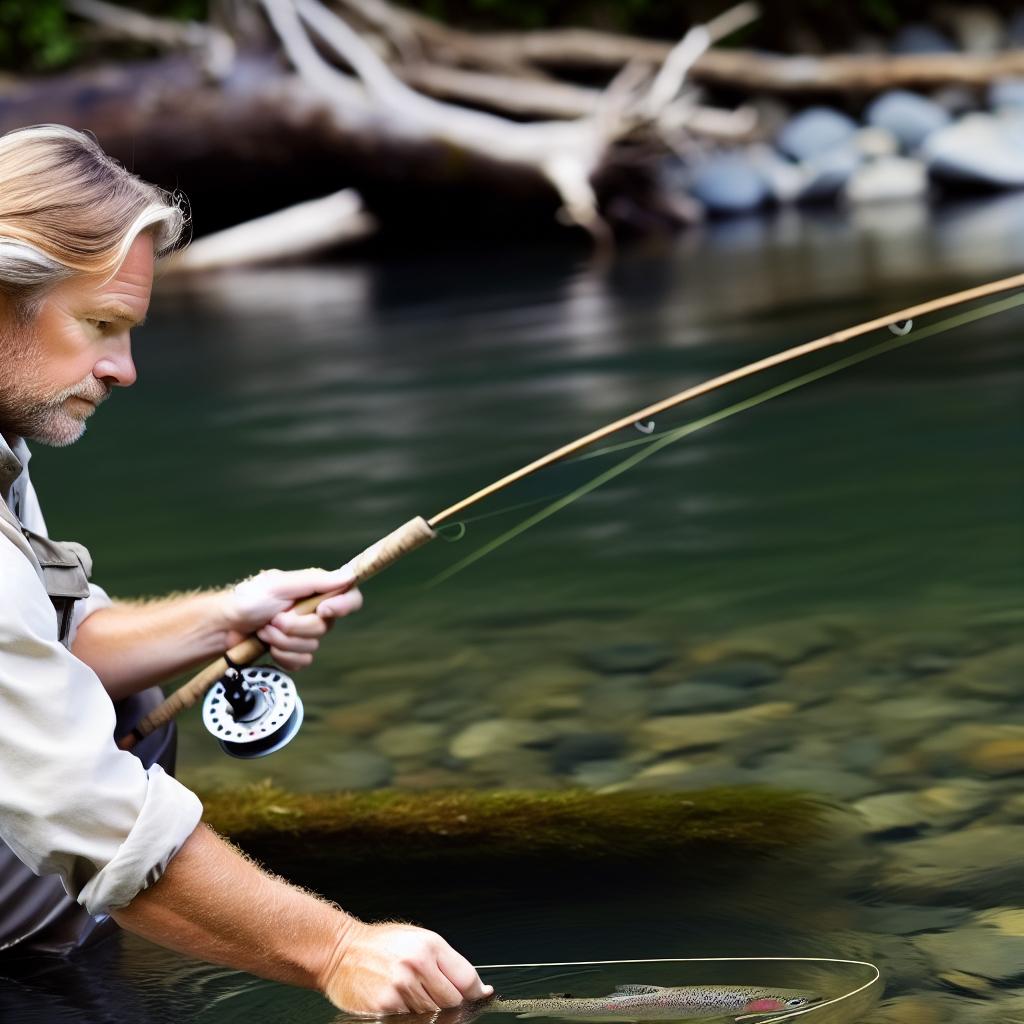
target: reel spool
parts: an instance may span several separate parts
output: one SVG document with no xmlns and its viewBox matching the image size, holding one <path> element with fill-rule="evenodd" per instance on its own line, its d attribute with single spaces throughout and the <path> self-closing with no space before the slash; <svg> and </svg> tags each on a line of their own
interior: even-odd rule
<svg viewBox="0 0 1024 1024">
<path fill-rule="evenodd" d="M 294 738 L 302 723 L 304 715 L 303 705 L 292 679 L 274 666 L 257 666 L 240 669 L 232 668 L 207 692 L 203 706 L 203 721 L 208 731 L 218 739 L 224 752 L 236 758 L 251 759 L 262 757 L 279 750 Z"/>
</svg>

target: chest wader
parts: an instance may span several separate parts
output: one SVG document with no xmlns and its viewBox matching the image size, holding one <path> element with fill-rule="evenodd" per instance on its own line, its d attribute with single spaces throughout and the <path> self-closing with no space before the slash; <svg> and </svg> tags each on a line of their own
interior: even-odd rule
<svg viewBox="0 0 1024 1024">
<path fill-rule="evenodd" d="M 108 918 L 95 918 L 67 894 L 57 875 L 36 876 L 0 840 L 0 950 L 4 954 L 66 953 L 116 932 L 116 926 Z M 0 498 L 0 517 L 21 533 L 33 551 L 47 593 L 56 609 L 59 642 L 70 649 L 70 635 L 76 603 L 88 597 L 92 560 L 86 547 L 73 542 L 57 542 L 25 528 Z M 158 762 L 170 775 L 175 771 L 176 731 L 173 721 L 150 734 L 131 751 L 148 767 Z M 155 686 L 113 704 L 117 718 L 114 736 L 124 735 L 163 701 L 163 693 Z M 0 715 L 4 711 L 0 694 Z"/>
</svg>

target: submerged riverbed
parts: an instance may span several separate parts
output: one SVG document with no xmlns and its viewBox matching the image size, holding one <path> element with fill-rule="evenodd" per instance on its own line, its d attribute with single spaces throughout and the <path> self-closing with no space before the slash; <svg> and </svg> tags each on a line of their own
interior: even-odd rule
<svg viewBox="0 0 1024 1024">
<path fill-rule="evenodd" d="M 721 785 L 769 785 L 808 792 L 835 806 L 843 824 L 829 846 L 757 862 L 726 879 L 709 864 L 679 866 L 675 885 L 577 883 L 565 891 L 533 892 L 510 881 L 424 895 L 411 878 L 372 893 L 325 879 L 330 895 L 359 913 L 409 916 L 443 932 L 479 963 L 662 956 L 829 955 L 880 961 L 888 1000 L 871 1021 L 1004 1021 L 1024 1014 L 1023 720 L 1019 685 L 1024 673 L 1023 313 L 1008 312 L 874 359 L 689 436 L 434 587 L 431 579 L 544 505 L 506 508 L 571 491 L 609 463 L 577 464 L 484 507 L 458 543 L 434 542 L 365 587 L 366 609 L 336 627 L 315 667 L 297 677 L 308 720 L 290 747 L 260 762 L 228 760 L 192 712 L 181 721 L 180 776 L 200 789 L 267 779 L 290 790 L 496 788 L 686 791 Z M 266 566 L 336 565 L 415 514 L 429 516 L 507 471 L 607 421 L 745 362 L 918 301 L 1020 270 L 1024 199 L 1014 196 L 929 212 L 919 206 L 712 224 L 666 248 L 627 252 L 609 268 L 595 268 L 573 253 L 516 249 L 228 274 L 158 286 L 148 324 L 135 338 L 140 383 L 107 405 L 72 450 L 38 452 L 32 468 L 53 535 L 83 540 L 94 553 L 97 581 L 123 597 L 222 584 Z M 183 962 L 130 941 L 113 969 L 138 1022 L 154 999 L 163 1020 L 332 1020 L 317 998 Z M 655 429 L 671 429 L 804 371 L 804 364 L 667 414 Z M 585 990 L 650 979 L 604 967 Z M 67 1020 L 130 1019 L 90 1016 L 66 977 Z M 547 994 L 542 975 L 519 977 L 517 995 Z M 685 970 L 660 982 L 690 984 Z"/>
</svg>

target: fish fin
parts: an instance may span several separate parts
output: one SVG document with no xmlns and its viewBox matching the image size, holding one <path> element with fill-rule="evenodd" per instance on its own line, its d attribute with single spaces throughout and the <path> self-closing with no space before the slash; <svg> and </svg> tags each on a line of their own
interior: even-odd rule
<svg viewBox="0 0 1024 1024">
<path fill-rule="evenodd" d="M 664 991 L 664 987 L 651 985 L 640 985 L 628 984 L 615 986 L 615 991 L 617 994 L 628 995 L 651 994 Z"/>
</svg>

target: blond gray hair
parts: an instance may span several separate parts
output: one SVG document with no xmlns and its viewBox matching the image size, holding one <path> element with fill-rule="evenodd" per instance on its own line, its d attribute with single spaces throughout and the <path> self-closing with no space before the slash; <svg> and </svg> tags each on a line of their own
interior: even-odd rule
<svg viewBox="0 0 1024 1024">
<path fill-rule="evenodd" d="M 49 290 L 75 273 L 102 275 L 105 282 L 117 273 L 136 238 L 145 231 L 152 234 L 157 259 L 180 247 L 189 216 L 183 193 L 171 193 L 144 181 L 104 152 L 92 135 L 62 125 L 46 124 L 17 129 L 0 136 L 0 293 L 7 298 L 16 321 L 31 322 Z"/>
</svg>

